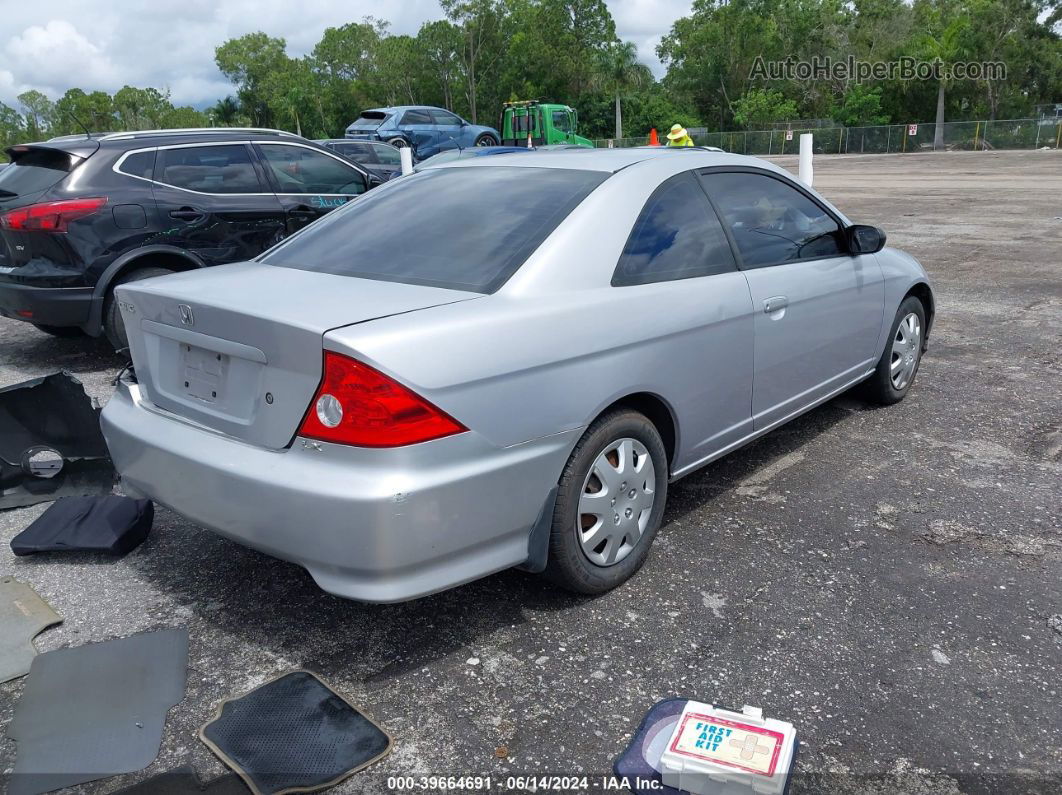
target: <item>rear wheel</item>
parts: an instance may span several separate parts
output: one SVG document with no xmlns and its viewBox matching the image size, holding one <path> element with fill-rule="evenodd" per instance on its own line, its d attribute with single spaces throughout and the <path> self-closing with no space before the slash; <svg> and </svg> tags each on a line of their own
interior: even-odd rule
<svg viewBox="0 0 1062 795">
<path fill-rule="evenodd" d="M 74 338 L 84 336 L 84 332 L 80 327 L 74 326 L 65 327 L 37 324 L 32 324 L 39 330 L 54 337 L 63 338 Z"/>
<path fill-rule="evenodd" d="M 582 594 L 600 594 L 617 587 L 641 568 L 661 523 L 667 492 L 667 455 L 659 433 L 645 416 L 630 410 L 617 410 L 601 417 L 591 425 L 572 453 L 560 479 L 551 532 L 546 576 L 562 587 Z"/>
<path fill-rule="evenodd" d="M 105 305 L 103 320 L 104 332 L 108 340 L 115 350 L 119 351 L 128 347 L 128 342 L 123 320 L 114 295 L 114 289 L 120 285 L 145 279 L 175 273 L 170 269 L 152 266 L 147 266 L 128 271 L 122 274 L 109 289 Z"/>
<path fill-rule="evenodd" d="M 491 134 L 483 134 L 476 139 L 475 144 L 476 146 L 483 147 L 497 146 L 498 142 Z"/>
<path fill-rule="evenodd" d="M 885 349 L 872 376 L 863 384 L 863 393 L 868 400 L 885 405 L 895 404 L 904 398 L 914 381 L 920 362 L 926 327 L 925 310 L 920 300 L 910 295 L 901 304 L 897 311 Z"/>
<path fill-rule="evenodd" d="M 405 138 L 399 137 L 395 137 L 385 142 L 396 148 L 408 148 L 409 145 Z"/>
</svg>

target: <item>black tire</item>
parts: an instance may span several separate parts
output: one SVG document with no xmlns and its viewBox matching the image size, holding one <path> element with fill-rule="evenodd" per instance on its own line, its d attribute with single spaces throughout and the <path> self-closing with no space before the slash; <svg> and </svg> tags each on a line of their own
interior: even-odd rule
<svg viewBox="0 0 1062 795">
<path fill-rule="evenodd" d="M 111 345 L 118 351 L 127 348 L 128 344 L 123 321 L 114 296 L 114 288 L 120 285 L 149 278 L 172 274 L 174 270 L 161 267 L 147 266 L 124 272 L 111 286 L 106 298 L 103 316 L 103 331 Z"/>
<path fill-rule="evenodd" d="M 36 324 L 32 324 L 40 331 L 58 338 L 75 338 L 84 336 L 85 332 L 78 326 L 71 326 L 67 327 Z"/>
<path fill-rule="evenodd" d="M 901 304 L 895 315 L 885 347 L 873 374 L 861 385 L 862 396 L 869 401 L 883 405 L 891 405 L 899 402 L 905 397 L 915 379 L 920 363 L 925 340 L 926 326 L 925 308 L 916 296 L 908 296 Z M 912 313 L 917 318 L 919 334 L 912 351 L 909 346 L 904 354 L 897 354 L 901 360 L 908 354 L 913 355 L 913 368 L 905 381 L 898 385 L 893 380 L 892 374 L 894 355 L 894 346 L 900 334 L 900 324 Z"/>
<path fill-rule="evenodd" d="M 494 136 L 485 133 L 481 135 L 476 139 L 475 144 L 477 146 L 481 146 L 485 147 L 498 145 L 498 141 Z"/>
<path fill-rule="evenodd" d="M 409 142 L 405 139 L 401 137 L 395 137 L 385 142 L 397 148 L 409 148 Z"/>
<path fill-rule="evenodd" d="M 668 466 L 666 450 L 657 429 L 645 416 L 634 411 L 621 409 L 602 416 L 591 425 L 573 450 L 560 478 L 549 543 L 549 552 L 545 575 L 554 583 L 568 590 L 583 594 L 601 594 L 619 586 L 641 568 L 661 523 L 667 496 Z M 578 528 L 584 517 L 578 514 L 584 488 L 591 480 L 591 466 L 613 444 L 622 439 L 632 439 L 644 446 L 655 470 L 653 501 L 644 530 L 623 558 L 609 565 L 600 565 L 590 560 L 581 543 Z"/>
</svg>

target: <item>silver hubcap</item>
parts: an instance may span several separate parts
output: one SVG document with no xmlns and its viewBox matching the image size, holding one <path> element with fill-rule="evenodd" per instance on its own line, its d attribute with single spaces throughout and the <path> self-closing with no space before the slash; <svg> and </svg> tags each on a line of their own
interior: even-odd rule
<svg viewBox="0 0 1062 795">
<path fill-rule="evenodd" d="M 624 438 L 609 443 L 597 456 L 583 484 L 575 530 L 582 551 L 591 562 L 600 566 L 611 566 L 623 560 L 635 548 L 648 525 L 655 498 L 655 467 L 647 448 L 636 439 Z"/>
<path fill-rule="evenodd" d="M 891 351 L 890 376 L 894 389 L 901 390 L 907 387 L 914 375 L 919 360 L 921 340 L 921 330 L 919 318 L 915 313 L 909 313 L 900 323 L 893 342 Z"/>
</svg>

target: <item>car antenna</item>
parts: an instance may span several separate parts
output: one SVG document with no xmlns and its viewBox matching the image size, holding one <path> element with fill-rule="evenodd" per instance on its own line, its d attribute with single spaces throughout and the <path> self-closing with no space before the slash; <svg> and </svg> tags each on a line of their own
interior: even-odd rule
<svg viewBox="0 0 1062 795">
<path fill-rule="evenodd" d="M 68 110 L 63 111 L 80 126 L 83 130 L 87 139 L 91 139 L 91 134 L 87 126 L 71 111 L 67 109 Z"/>
</svg>

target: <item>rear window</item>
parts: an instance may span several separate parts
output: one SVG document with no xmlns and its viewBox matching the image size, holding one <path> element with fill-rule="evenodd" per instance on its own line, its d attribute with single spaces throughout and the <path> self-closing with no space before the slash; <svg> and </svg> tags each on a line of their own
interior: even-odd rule
<svg viewBox="0 0 1062 795">
<path fill-rule="evenodd" d="M 374 191 L 328 215 L 265 256 L 262 261 L 273 265 L 361 278 L 426 285 L 485 293 L 495 292 L 557 226 L 609 174 L 576 170 L 508 167 L 479 167 L 430 170 L 406 177 Z"/>
<path fill-rule="evenodd" d="M 24 152 L 12 151 L 14 162 L 0 171 L 0 198 L 37 193 L 52 187 L 66 176 L 82 159 L 62 151 L 50 149 L 34 149 Z"/>
<path fill-rule="evenodd" d="M 361 114 L 352 124 L 351 127 L 361 129 L 374 130 L 381 126 L 384 121 L 389 117 L 389 114 L 378 112 L 370 111 Z"/>
</svg>

